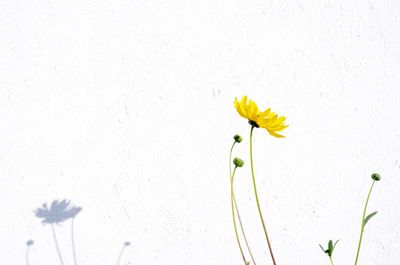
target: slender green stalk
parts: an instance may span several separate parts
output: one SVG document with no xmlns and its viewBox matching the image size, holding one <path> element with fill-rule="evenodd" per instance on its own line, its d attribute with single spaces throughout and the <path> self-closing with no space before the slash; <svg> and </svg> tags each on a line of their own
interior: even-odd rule
<svg viewBox="0 0 400 265">
<path fill-rule="evenodd" d="M 232 177 L 232 154 L 234 147 L 236 143 L 236 141 L 234 141 L 231 147 L 229 157 L 229 176 L 231 180 Z"/>
<path fill-rule="evenodd" d="M 252 152 L 253 154 L 252 145 L 252 136 L 254 128 L 254 126 L 252 126 L 250 132 L 250 162 L 252 177 L 253 184 L 255 196 L 256 201 L 259 214 L 262 224 L 267 243 L 270 254 L 274 265 L 276 265 L 276 262 L 273 253 L 271 245 L 267 231 L 265 223 L 261 209 L 259 200 L 258 195 L 255 178 L 254 174 L 254 170 Z"/>
<path fill-rule="evenodd" d="M 332 258 L 333 257 L 330 257 L 330 261 L 331 265 L 334 265 Z"/>
<path fill-rule="evenodd" d="M 256 265 L 256 263 L 252 253 L 246 236 L 244 230 L 240 215 L 237 204 L 236 200 L 235 195 L 233 196 L 235 207 L 235 208 L 239 223 L 242 233 L 243 238 L 245 242 L 246 246 L 252 260 L 254 265 Z"/>
<path fill-rule="evenodd" d="M 375 183 L 375 180 L 373 180 L 372 184 L 369 191 L 365 204 L 363 214 L 361 225 L 361 229 L 360 236 L 358 244 L 357 255 L 356 253 L 355 265 L 357 265 L 359 254 L 361 246 L 362 239 L 365 225 L 365 218 L 367 207 L 371 193 Z"/>
<path fill-rule="evenodd" d="M 235 214 L 234 201 L 234 197 L 233 184 L 234 176 L 237 168 L 236 165 L 231 176 L 231 205 L 233 222 L 235 234 L 238 246 L 245 265 L 247 265 L 247 263 L 240 241 L 237 229 Z"/>
<path fill-rule="evenodd" d="M 246 247 L 252 260 L 254 265 L 256 265 L 256 263 L 250 247 L 244 230 L 242 221 L 240 215 L 236 200 L 236 197 L 233 191 L 233 198 L 234 204 L 240 227 L 244 241 L 245 241 Z M 232 154 L 236 141 L 234 141 L 230 150 L 229 161 L 229 169 L 231 181 L 232 182 L 231 184 L 233 187 L 232 169 Z M 236 233 L 237 233 L 236 229 L 235 232 Z"/>
</svg>

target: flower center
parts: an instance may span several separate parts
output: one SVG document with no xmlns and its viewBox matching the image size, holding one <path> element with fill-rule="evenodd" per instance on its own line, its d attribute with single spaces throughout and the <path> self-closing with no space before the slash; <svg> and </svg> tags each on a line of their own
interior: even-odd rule
<svg viewBox="0 0 400 265">
<path fill-rule="evenodd" d="M 259 128 L 259 126 L 255 121 L 249 120 L 248 123 L 252 126 L 258 128 Z"/>
</svg>

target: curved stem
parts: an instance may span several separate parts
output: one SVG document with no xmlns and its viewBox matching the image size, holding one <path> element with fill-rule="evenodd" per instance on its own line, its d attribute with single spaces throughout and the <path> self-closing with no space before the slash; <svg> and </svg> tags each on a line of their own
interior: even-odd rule
<svg viewBox="0 0 400 265">
<path fill-rule="evenodd" d="M 332 258 L 333 257 L 330 257 L 330 261 L 331 265 L 334 265 Z"/>
<path fill-rule="evenodd" d="M 26 257 L 25 255 L 26 259 L 26 265 L 30 265 L 29 258 L 29 252 L 30 246 L 28 245 L 26 249 Z"/>
<path fill-rule="evenodd" d="M 236 143 L 236 141 L 234 141 L 232 145 L 230 150 L 229 161 L 229 176 L 231 180 L 232 177 L 232 154 L 234 147 Z"/>
<path fill-rule="evenodd" d="M 236 197 L 234 193 L 233 192 L 233 196 L 234 204 L 235 208 L 239 223 L 243 238 L 245 242 L 246 246 L 247 249 L 252 260 L 254 265 L 256 265 L 256 263 L 250 247 L 244 230 L 242 221 L 240 215 L 236 200 Z M 236 141 L 234 141 L 230 150 L 229 161 L 229 168 L 230 176 L 233 186 L 232 171 L 231 169 L 232 165 L 232 154 Z"/>
<path fill-rule="evenodd" d="M 246 236 L 245 233 L 241 219 L 238 208 L 235 195 L 233 195 L 234 202 L 235 206 L 235 208 L 239 223 L 242 233 L 243 238 L 245 242 L 246 246 L 252 260 L 254 265 L 256 265 L 256 263 L 252 253 Z"/>
<path fill-rule="evenodd" d="M 271 245 L 267 231 L 264 219 L 262 213 L 258 196 L 255 178 L 254 174 L 254 170 L 252 152 L 252 136 L 254 128 L 254 126 L 252 126 L 250 132 L 250 162 L 252 177 L 253 184 L 255 196 L 256 201 L 259 214 L 262 224 L 267 243 L 270 254 L 274 265 L 276 265 L 276 262 L 273 253 Z"/>
<path fill-rule="evenodd" d="M 54 224 L 51 224 L 52 232 L 55 245 L 57 252 L 61 265 L 64 265 L 64 263 L 61 253 L 57 239 L 55 231 Z"/>
<path fill-rule="evenodd" d="M 117 265 L 119 265 L 120 264 L 123 253 L 126 247 L 126 245 L 123 245 L 123 246 L 119 254 L 117 261 Z"/>
<path fill-rule="evenodd" d="M 357 265 L 359 254 L 361 246 L 362 239 L 365 225 L 365 218 L 367 207 L 371 193 L 375 183 L 375 180 L 374 180 L 371 186 L 365 203 L 362 220 L 361 227 L 360 237 L 359 239 L 357 252 L 355 261 L 355 265 Z"/>
<path fill-rule="evenodd" d="M 247 265 L 247 263 L 240 241 L 237 229 L 235 214 L 234 201 L 234 196 L 233 183 L 234 177 L 237 167 L 235 167 L 232 174 L 231 179 L 231 206 L 233 222 L 236 239 L 241 255 L 245 265 Z"/>
<path fill-rule="evenodd" d="M 75 248 L 74 231 L 74 219 L 76 218 L 72 218 L 71 221 L 71 235 L 72 251 L 74 263 L 74 265 L 77 265 L 76 251 Z"/>
</svg>

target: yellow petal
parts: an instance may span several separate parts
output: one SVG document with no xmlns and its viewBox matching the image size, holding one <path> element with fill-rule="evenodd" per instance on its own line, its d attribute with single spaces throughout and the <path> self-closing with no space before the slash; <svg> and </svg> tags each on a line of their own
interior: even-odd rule
<svg viewBox="0 0 400 265">
<path fill-rule="evenodd" d="M 239 105 L 244 115 L 243 117 L 248 119 L 248 118 L 249 114 L 248 116 L 247 104 L 247 100 L 248 100 L 247 96 L 243 96 L 241 100 Z"/>
<path fill-rule="evenodd" d="M 265 117 L 266 117 L 270 114 L 271 110 L 271 108 L 266 109 L 264 112 L 263 112 L 259 115 Z"/>
<path fill-rule="evenodd" d="M 238 101 L 236 97 L 235 100 L 234 104 L 237 111 L 240 115 L 241 116 L 245 118 L 246 118 L 246 115 L 243 111 L 241 107 L 239 102 Z"/>
<path fill-rule="evenodd" d="M 248 117 L 252 120 L 256 119 L 258 112 L 258 108 L 255 102 L 251 100 L 249 100 L 249 102 L 247 106 L 247 113 Z"/>
<path fill-rule="evenodd" d="M 286 117 L 285 116 L 281 116 L 281 117 L 277 119 L 277 122 L 281 123 L 285 121 L 286 119 Z"/>
<path fill-rule="evenodd" d="M 271 135 L 278 138 L 285 138 L 285 136 L 279 134 L 269 130 L 267 130 L 270 134 Z"/>
</svg>

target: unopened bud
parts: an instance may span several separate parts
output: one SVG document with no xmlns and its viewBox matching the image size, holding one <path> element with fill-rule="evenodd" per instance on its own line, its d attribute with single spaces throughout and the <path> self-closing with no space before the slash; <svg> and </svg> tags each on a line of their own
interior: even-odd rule
<svg viewBox="0 0 400 265">
<path fill-rule="evenodd" d="M 235 136 L 234 134 L 233 140 L 234 138 L 235 142 L 240 143 L 242 141 L 242 137 L 238 134 L 236 134 Z"/>
<path fill-rule="evenodd" d="M 373 173 L 371 176 L 372 179 L 376 181 L 379 181 L 381 178 L 380 174 L 376 173 Z"/>
<path fill-rule="evenodd" d="M 237 167 L 242 167 L 244 165 L 244 161 L 241 159 L 237 157 L 236 156 L 233 160 L 234 165 Z"/>
</svg>

